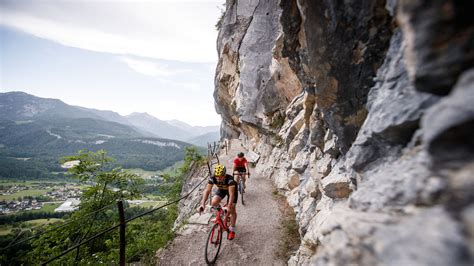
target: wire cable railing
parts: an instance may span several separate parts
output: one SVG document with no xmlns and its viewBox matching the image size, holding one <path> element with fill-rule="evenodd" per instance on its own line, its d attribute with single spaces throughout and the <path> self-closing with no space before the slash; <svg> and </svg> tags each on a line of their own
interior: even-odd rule
<svg viewBox="0 0 474 266">
<path fill-rule="evenodd" d="M 65 251 L 58 255 L 43 263 L 42 264 L 42 265 L 46 265 L 46 264 L 51 262 L 58 258 L 63 256 L 74 250 L 79 247 L 105 234 L 112 231 L 117 228 L 124 225 L 123 224 L 123 223 L 119 223 L 109 228 L 104 230 L 89 238 L 85 240 L 80 243 L 73 246 L 69 248 Z M 163 208 L 176 203 L 188 197 L 206 180 L 207 180 L 207 177 L 201 180 L 194 188 L 185 195 L 177 199 L 167 203 L 161 206 L 142 213 L 135 216 L 124 221 L 124 224 L 125 224 L 134 220 L 142 217 Z"/>
<path fill-rule="evenodd" d="M 125 265 L 125 225 L 130 222 L 137 219 L 152 213 L 158 210 L 179 202 L 184 199 L 188 198 L 197 188 L 201 186 L 203 182 L 207 180 L 206 176 L 188 192 L 184 195 L 163 205 L 156 207 L 127 219 L 124 216 L 123 201 L 118 201 L 86 214 L 68 221 L 16 242 L 19 236 L 27 231 L 21 231 L 13 241 L 8 245 L 0 250 L 5 250 L 16 246 L 26 242 L 49 232 L 57 230 L 70 224 L 91 216 L 105 210 L 113 205 L 117 205 L 119 210 L 120 221 L 119 223 L 104 230 L 70 247 L 66 250 L 59 254 L 42 263 L 43 266 L 67 254 L 83 245 L 108 233 L 113 231 L 115 229 L 120 228 L 120 265 Z M 212 174 L 211 167 L 214 165 L 219 163 L 218 151 L 221 146 L 218 142 L 211 143 L 213 144 L 208 143 L 208 154 L 206 162 L 210 175 Z M 33 228 L 29 228 L 30 232 Z M 34 227 L 35 230 L 38 227 Z"/>
<path fill-rule="evenodd" d="M 27 231 L 33 231 L 33 229 L 36 229 L 43 226 L 44 225 L 40 225 L 32 228 L 28 228 L 28 230 L 22 230 L 12 243 L 11 243 L 5 247 L 1 248 L 0 249 L 1 250 L 3 250 L 8 249 L 23 243 L 40 236 L 49 232 L 57 230 L 70 224 L 79 221 L 92 215 L 102 211 L 114 205 L 116 205 L 115 201 L 114 203 L 105 206 L 99 209 L 83 215 L 74 219 L 72 219 L 68 221 L 51 228 L 49 228 L 41 232 L 21 240 L 17 242 L 15 242 L 19 235 L 20 235 Z"/>
</svg>

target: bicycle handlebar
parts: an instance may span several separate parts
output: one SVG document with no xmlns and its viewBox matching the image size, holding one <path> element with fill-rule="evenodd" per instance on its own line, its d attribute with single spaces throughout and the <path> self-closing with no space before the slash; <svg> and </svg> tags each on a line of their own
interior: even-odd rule
<svg viewBox="0 0 474 266">
<path fill-rule="evenodd" d="M 232 173 L 234 174 L 232 175 L 247 175 L 248 177 L 249 173 L 245 173 L 236 171 Z"/>
<path fill-rule="evenodd" d="M 227 205 L 228 204 L 223 205 L 223 206 L 220 204 L 216 205 L 218 206 L 214 206 L 208 205 L 209 208 L 210 206 L 210 210 L 215 210 L 220 211 L 218 210 L 224 209 L 225 211 L 225 209 Z"/>
</svg>

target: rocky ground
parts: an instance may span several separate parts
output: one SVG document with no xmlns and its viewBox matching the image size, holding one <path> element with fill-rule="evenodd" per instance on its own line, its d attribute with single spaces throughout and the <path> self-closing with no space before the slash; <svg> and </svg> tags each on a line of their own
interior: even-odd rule
<svg viewBox="0 0 474 266">
<path fill-rule="evenodd" d="M 270 180 L 264 176 L 252 175 L 247 184 L 245 198 L 246 206 L 241 205 L 240 198 L 237 207 L 238 216 L 237 225 L 237 234 L 235 239 L 231 241 L 224 239 L 222 245 L 216 265 L 283 265 L 287 263 L 278 259 L 275 255 L 282 235 L 280 225 L 281 214 L 274 193 L 274 189 Z M 167 248 L 158 252 L 157 257 L 159 261 L 157 265 L 205 265 L 204 251 L 209 225 L 187 224 L 179 230 L 179 234 Z M 239 151 L 244 151 L 239 142 L 233 142 L 227 156 L 223 150 L 219 160 L 226 165 L 229 174 L 231 172 L 232 160 Z M 200 193 L 196 193 L 194 199 L 189 202 L 189 206 L 197 206 Z M 187 209 L 183 206 L 182 210 Z"/>
</svg>

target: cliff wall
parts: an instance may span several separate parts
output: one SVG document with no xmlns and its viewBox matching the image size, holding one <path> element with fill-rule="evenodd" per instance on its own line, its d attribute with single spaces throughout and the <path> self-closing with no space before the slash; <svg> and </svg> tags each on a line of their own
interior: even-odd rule
<svg viewBox="0 0 474 266">
<path fill-rule="evenodd" d="M 296 212 L 302 242 L 298 252 L 290 259 L 289 264 L 343 265 L 349 263 L 399 265 L 439 265 L 472 264 L 474 252 L 474 182 L 474 23 L 469 11 L 474 9 L 473 1 L 424 0 L 387 1 L 367 0 L 356 1 L 262 0 L 228 0 L 217 43 L 219 60 L 216 72 L 214 94 L 216 109 L 223 119 L 221 133 L 224 138 L 239 138 L 252 150 L 262 155 L 257 167 L 257 173 L 272 179 Z"/>
</svg>

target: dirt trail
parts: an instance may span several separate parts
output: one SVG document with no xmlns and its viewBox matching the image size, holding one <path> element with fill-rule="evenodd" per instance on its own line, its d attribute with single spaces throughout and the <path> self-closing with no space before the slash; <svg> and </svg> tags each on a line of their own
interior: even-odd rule
<svg viewBox="0 0 474 266">
<path fill-rule="evenodd" d="M 238 215 L 236 237 L 232 242 L 224 238 L 216 265 L 284 265 L 287 263 L 277 259 L 275 255 L 275 251 L 281 238 L 280 222 L 281 214 L 278 203 L 272 193 L 273 188 L 270 180 L 261 176 L 253 175 L 251 168 L 251 177 L 248 181 L 245 196 L 246 206 L 241 205 L 240 197 L 237 206 L 237 211 Z M 188 234 L 177 236 L 175 239 L 164 251 L 159 254 L 160 260 L 158 265 L 205 265 L 204 254 L 204 247 L 209 227 L 204 225 L 187 225 Z M 246 152 L 235 140 L 232 144 L 227 156 L 224 154 L 219 155 L 220 160 L 227 168 L 227 172 L 230 174 L 232 170 L 232 161 L 236 154 L 241 151 Z"/>
</svg>

